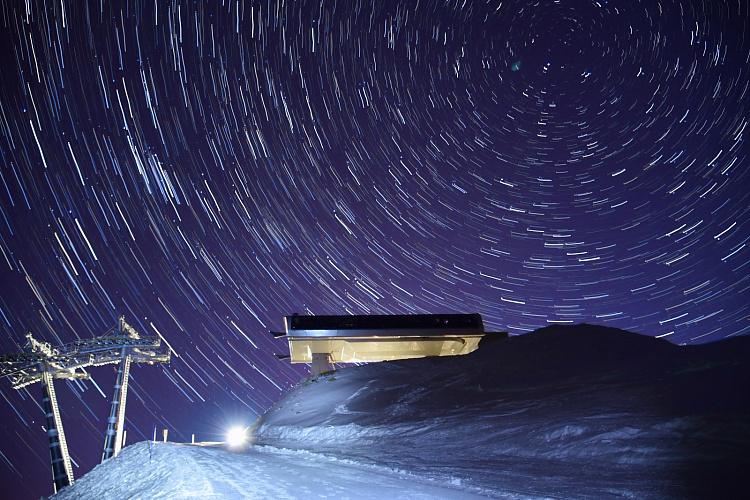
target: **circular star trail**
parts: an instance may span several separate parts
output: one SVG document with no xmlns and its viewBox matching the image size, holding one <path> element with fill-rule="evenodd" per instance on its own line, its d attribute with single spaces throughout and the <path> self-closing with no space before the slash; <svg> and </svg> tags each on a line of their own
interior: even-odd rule
<svg viewBox="0 0 750 500">
<path fill-rule="evenodd" d="M 706 342 L 748 333 L 748 191 L 749 5 L 741 1 L 424 1 L 28 2 L 2 3 L 0 98 L 0 247 L 2 276 L 0 349 L 18 351 L 27 332 L 54 344 L 104 334 L 121 314 L 143 334 L 162 336 L 175 351 L 169 367 L 134 367 L 128 419 L 133 434 L 149 438 L 153 425 L 173 428 L 183 438 L 239 413 L 260 414 L 304 371 L 272 356 L 286 347 L 268 335 L 289 314 L 394 314 L 456 312 L 481 312 L 487 329 L 520 334 L 548 324 L 600 323 L 684 343 Z M 59 383 L 64 414 L 77 436 L 70 448 L 86 470 L 95 463 L 113 373 L 91 369 L 103 393 L 91 382 Z M 17 392 L 3 386 L 4 450 L 40 456 L 29 465 L 4 453 L 5 476 L 32 482 L 28 471 L 47 462 L 35 389 Z"/>
</svg>

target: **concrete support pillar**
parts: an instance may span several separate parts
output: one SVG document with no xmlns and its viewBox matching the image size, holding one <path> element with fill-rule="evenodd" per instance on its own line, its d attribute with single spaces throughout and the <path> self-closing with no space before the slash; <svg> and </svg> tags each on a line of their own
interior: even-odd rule
<svg viewBox="0 0 750 500">
<path fill-rule="evenodd" d="M 326 372 L 330 370 L 329 365 L 329 353 L 312 353 L 311 374 L 313 376 L 321 374 Z"/>
</svg>

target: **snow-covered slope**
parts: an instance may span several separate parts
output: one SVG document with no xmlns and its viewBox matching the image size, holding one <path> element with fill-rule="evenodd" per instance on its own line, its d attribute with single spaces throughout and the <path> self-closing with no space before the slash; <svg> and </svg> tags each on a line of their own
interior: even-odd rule
<svg viewBox="0 0 750 500">
<path fill-rule="evenodd" d="M 572 327 L 550 327 L 522 336 L 488 342 L 468 356 L 399 361 L 348 368 L 299 382 L 254 425 L 255 444 L 240 455 L 218 448 L 143 442 L 131 446 L 62 491 L 55 499 L 160 498 L 468 498 L 487 497 L 517 499 L 560 498 L 675 498 L 745 498 L 750 485 L 750 338 L 738 338 L 701 346 L 679 347 L 661 340 L 609 328 L 583 325 Z"/>
<path fill-rule="evenodd" d="M 468 356 L 382 363 L 346 369 L 303 381 L 290 391 L 258 422 L 255 431 L 259 443 L 313 451 L 412 472 L 493 496 L 510 493 L 559 498 L 600 498 L 610 496 L 649 498 L 728 498 L 748 490 L 747 468 L 750 454 L 750 338 L 739 338 L 702 346 L 680 347 L 665 341 L 610 328 L 581 325 L 549 327 L 523 336 L 493 341 Z"/>
<path fill-rule="evenodd" d="M 165 443 L 140 442 L 124 449 L 120 455 L 98 466 L 72 485 L 63 489 L 54 496 L 54 500 L 161 499 L 260 499 L 275 500 L 305 498 L 370 499 L 413 499 L 418 500 L 480 498 L 447 485 L 434 484 L 409 474 L 301 451 L 282 450 L 269 447 L 255 446 L 242 453 L 232 453 L 220 447 L 206 447 Z"/>
</svg>

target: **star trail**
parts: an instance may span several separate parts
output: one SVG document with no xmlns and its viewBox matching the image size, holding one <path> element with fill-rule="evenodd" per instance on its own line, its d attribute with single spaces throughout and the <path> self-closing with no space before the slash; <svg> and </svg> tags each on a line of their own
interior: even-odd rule
<svg viewBox="0 0 750 500">
<path fill-rule="evenodd" d="M 53 345 L 104 334 L 122 314 L 141 334 L 161 336 L 174 352 L 170 366 L 134 367 L 127 422 L 137 439 L 151 437 L 152 427 L 173 429 L 179 439 L 222 425 L 229 415 L 259 415 L 306 371 L 275 359 L 286 345 L 268 335 L 289 314 L 337 314 L 482 313 L 486 329 L 520 334 L 550 324 L 597 323 L 689 344 L 713 341 L 750 332 L 748 125 L 750 118 L 750 6 L 746 0 L 658 1 L 381 1 L 69 1 L 25 2 L 8 0 L 1 3 L 0 162 L 0 350 L 17 352 L 29 332 Z M 2 383 L 1 474 L 35 494 L 49 467 L 37 386 L 16 392 Z M 58 395 L 77 476 L 97 463 L 114 373 L 106 367 L 90 370 L 94 381 L 59 381 Z"/>
</svg>

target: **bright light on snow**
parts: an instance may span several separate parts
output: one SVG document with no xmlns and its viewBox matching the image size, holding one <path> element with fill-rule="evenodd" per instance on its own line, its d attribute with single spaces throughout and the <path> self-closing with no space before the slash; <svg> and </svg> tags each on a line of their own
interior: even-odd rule
<svg viewBox="0 0 750 500">
<path fill-rule="evenodd" d="M 245 445 L 247 440 L 246 429 L 243 427 L 233 427 L 228 431 L 227 436 L 227 444 L 231 447 L 239 447 Z"/>
</svg>

